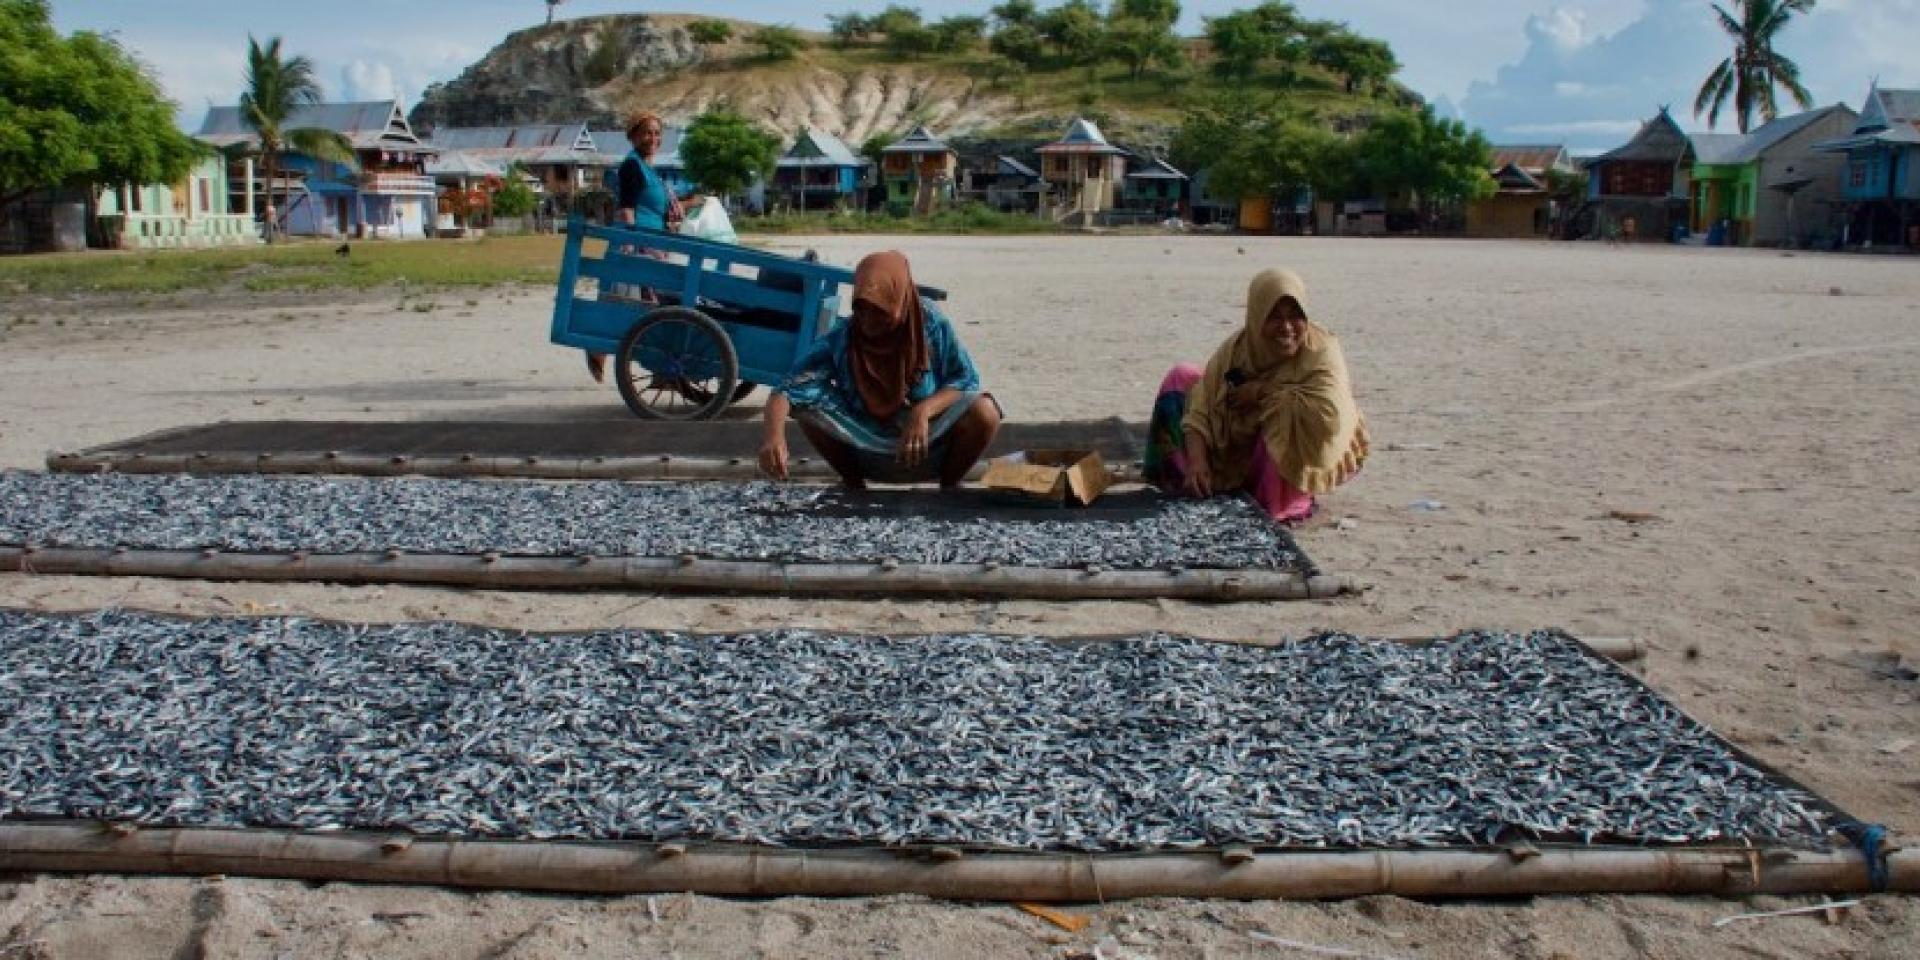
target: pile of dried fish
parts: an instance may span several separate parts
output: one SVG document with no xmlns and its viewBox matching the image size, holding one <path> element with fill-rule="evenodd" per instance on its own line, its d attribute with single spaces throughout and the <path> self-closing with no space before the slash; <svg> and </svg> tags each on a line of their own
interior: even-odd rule
<svg viewBox="0 0 1920 960">
<path fill-rule="evenodd" d="M 0 612 L 0 817 L 109 819 L 161 824 L 399 829 L 424 833 L 539 838 L 700 838 L 779 845 L 947 843 L 982 847 L 1108 851 L 1246 844 L 1337 848 L 1458 845 L 1521 837 L 1672 844 L 1741 839 L 1819 845 L 1828 815 L 1819 800 L 1776 782 L 1640 684 L 1558 633 L 1464 635 L 1424 649 L 1331 634 L 1275 648 L 1251 648 L 1156 635 L 1096 644 L 968 635 L 886 639 L 791 631 L 721 637 L 623 631 L 540 636 L 449 624 L 359 626 L 295 619 L 182 620 L 119 612 L 66 616 Z"/>
<path fill-rule="evenodd" d="M 646 484 L 611 482 L 566 483 L 432 479 L 142 475 L 74 475 L 0 472 L 0 544 L 282 552 L 345 553 L 394 549 L 412 553 L 541 556 L 701 556 L 716 559 L 850 563 L 999 564 L 1010 567 L 1063 568 L 1098 565 L 1113 569 L 1213 568 L 1313 571 L 1290 536 L 1245 500 L 1166 501 L 1141 515 L 1025 510 L 1020 519 L 955 511 L 909 519 L 881 511 L 849 512 L 838 490 L 766 483 Z"/>
</svg>

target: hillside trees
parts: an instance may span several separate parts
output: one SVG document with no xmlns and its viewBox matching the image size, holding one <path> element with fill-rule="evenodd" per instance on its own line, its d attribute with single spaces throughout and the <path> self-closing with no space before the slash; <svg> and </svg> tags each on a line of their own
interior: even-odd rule
<svg viewBox="0 0 1920 960">
<path fill-rule="evenodd" d="M 1109 22 L 1106 32 L 1106 44 L 1109 55 L 1127 65 L 1131 79 L 1139 79 L 1149 67 L 1157 64 L 1169 68 L 1179 66 L 1185 58 L 1179 42 L 1167 24 L 1142 18 L 1122 17 Z"/>
<path fill-rule="evenodd" d="M 829 31 L 835 39 L 836 45 L 844 49 L 854 44 L 868 39 L 874 34 L 874 26 L 871 18 L 855 10 L 841 14 L 829 15 L 828 20 Z"/>
<path fill-rule="evenodd" d="M 56 186 L 74 187 L 124 183 L 167 183 L 182 178 L 201 152 L 194 142 L 174 126 L 172 104 L 165 99 L 159 86 L 123 48 L 109 38 L 87 31 L 63 38 L 54 30 L 47 0 L 0 0 L 0 206 L 12 203 L 36 188 Z"/>
<path fill-rule="evenodd" d="M 1418 110 L 1394 110 L 1381 114 L 1353 144 L 1354 176 L 1377 197 L 1413 195 L 1425 206 L 1482 199 L 1491 196 L 1497 188 L 1488 171 L 1492 155 L 1491 146 L 1483 134 L 1466 126 L 1462 121 L 1439 117 L 1429 106 Z"/>
<path fill-rule="evenodd" d="M 1308 189 L 1321 196 L 1341 193 L 1347 188 L 1348 147 L 1317 118 L 1288 107 L 1274 97 L 1232 91 L 1190 108 L 1172 144 L 1173 161 L 1188 170 L 1208 172 L 1210 193 L 1223 198 L 1264 197 L 1290 197 Z"/>
<path fill-rule="evenodd" d="M 703 20 L 690 23 L 686 28 L 689 36 L 694 42 L 702 46 L 712 46 L 727 43 L 734 35 L 733 25 L 727 21 L 717 20 Z"/>
<path fill-rule="evenodd" d="M 790 26 L 780 25 L 762 26 L 748 38 L 748 42 L 760 47 L 765 58 L 772 61 L 792 60 L 808 46 L 806 39 L 799 31 Z"/>
</svg>

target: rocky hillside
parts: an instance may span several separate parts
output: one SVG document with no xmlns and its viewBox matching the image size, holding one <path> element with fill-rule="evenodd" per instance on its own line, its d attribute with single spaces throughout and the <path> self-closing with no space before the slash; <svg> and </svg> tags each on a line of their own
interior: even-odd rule
<svg viewBox="0 0 1920 960">
<path fill-rule="evenodd" d="M 678 123 L 723 104 L 780 132 L 815 126 L 856 145 L 877 133 L 897 133 L 924 122 L 946 137 L 1017 133 L 1051 134 L 1077 113 L 1099 116 L 1114 136 L 1163 143 L 1187 92 L 1212 85 L 1204 73 L 1190 81 L 1127 80 L 1121 72 L 1102 80 L 1079 68 L 995 80 L 986 54 L 899 61 L 873 48 L 838 49 L 823 35 L 808 35 L 814 44 L 792 61 L 768 62 L 742 40 L 759 25 L 735 21 L 735 41 L 702 49 L 688 34 L 688 24 L 708 18 L 681 14 L 630 14 L 568 20 L 516 32 L 454 80 L 430 87 L 409 118 L 418 130 L 440 125 L 487 126 L 584 120 L 609 129 L 630 111 L 649 108 Z M 1299 93 L 1339 113 L 1366 109 L 1368 101 L 1332 89 Z"/>
</svg>

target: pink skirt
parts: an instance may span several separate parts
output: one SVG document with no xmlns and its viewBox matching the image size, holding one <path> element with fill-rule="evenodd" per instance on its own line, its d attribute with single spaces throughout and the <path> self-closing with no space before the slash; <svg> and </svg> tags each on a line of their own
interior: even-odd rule
<svg viewBox="0 0 1920 960">
<path fill-rule="evenodd" d="M 1203 368 L 1193 364 L 1178 364 L 1168 373 L 1160 386 L 1155 407 L 1155 420 L 1150 429 L 1151 445 L 1160 445 L 1162 433 L 1166 434 L 1164 455 L 1157 467 L 1155 480 L 1164 493 L 1181 494 L 1185 491 L 1186 461 L 1180 417 L 1184 415 L 1185 402 L 1167 403 L 1173 395 L 1183 400 L 1204 374 Z M 1313 496 L 1294 487 L 1281 476 L 1266 443 L 1258 441 L 1251 471 L 1244 488 L 1274 520 L 1285 523 L 1300 522 L 1312 516 L 1316 506 Z"/>
</svg>

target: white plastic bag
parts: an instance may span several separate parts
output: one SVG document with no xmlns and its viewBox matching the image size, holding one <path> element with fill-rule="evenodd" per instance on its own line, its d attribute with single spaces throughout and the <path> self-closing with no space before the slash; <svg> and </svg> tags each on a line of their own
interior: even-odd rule
<svg viewBox="0 0 1920 960">
<path fill-rule="evenodd" d="M 709 198 L 684 220 L 679 231 L 681 235 L 718 242 L 733 244 L 738 242 L 738 236 L 723 205 L 716 199 Z"/>
</svg>

